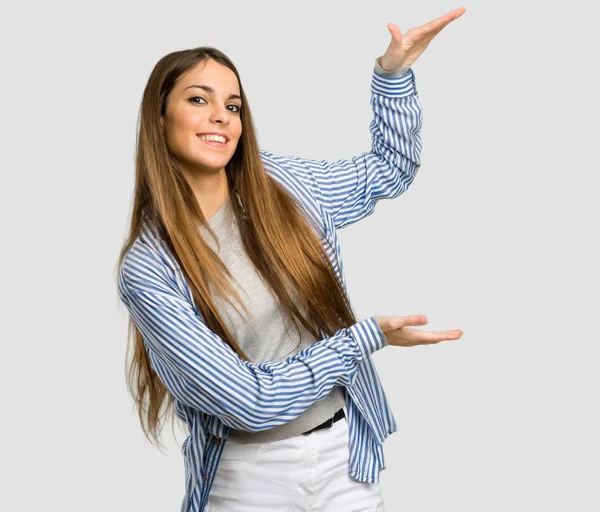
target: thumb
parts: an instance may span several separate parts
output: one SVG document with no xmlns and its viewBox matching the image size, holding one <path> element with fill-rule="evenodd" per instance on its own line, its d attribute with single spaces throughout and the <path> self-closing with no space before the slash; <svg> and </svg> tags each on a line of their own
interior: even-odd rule
<svg viewBox="0 0 600 512">
<path fill-rule="evenodd" d="M 394 24 L 393 23 L 389 23 L 388 22 L 387 27 L 391 34 L 393 38 L 395 38 L 399 41 L 401 41 L 402 37 L 402 33 L 398 27 Z"/>
<path fill-rule="evenodd" d="M 407 316 L 394 318 L 391 323 L 393 329 L 398 329 L 407 326 L 416 326 L 423 325 L 427 324 L 428 320 L 425 315 L 412 314 Z"/>
<path fill-rule="evenodd" d="M 396 330 L 406 326 L 418 326 L 427 324 L 428 320 L 425 315 L 410 315 L 402 317 L 396 315 L 395 317 L 389 316 L 377 316 L 376 318 L 382 331 L 385 332 Z"/>
</svg>

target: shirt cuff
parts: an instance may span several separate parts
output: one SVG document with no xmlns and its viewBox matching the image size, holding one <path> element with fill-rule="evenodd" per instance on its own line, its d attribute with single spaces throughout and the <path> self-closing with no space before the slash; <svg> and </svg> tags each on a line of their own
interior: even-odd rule
<svg viewBox="0 0 600 512">
<path fill-rule="evenodd" d="M 362 361 L 363 360 L 367 359 L 371 354 L 388 346 L 388 342 L 387 338 L 379 326 L 375 316 L 371 316 L 350 326 L 348 329 L 350 335 L 357 343 L 360 349 Z"/>
<path fill-rule="evenodd" d="M 401 76 L 407 72 L 410 67 L 410 65 L 400 67 L 394 70 L 387 70 L 381 67 L 379 63 L 380 56 L 375 59 L 375 72 L 380 75 L 385 76 L 393 77 L 397 77 Z"/>
</svg>

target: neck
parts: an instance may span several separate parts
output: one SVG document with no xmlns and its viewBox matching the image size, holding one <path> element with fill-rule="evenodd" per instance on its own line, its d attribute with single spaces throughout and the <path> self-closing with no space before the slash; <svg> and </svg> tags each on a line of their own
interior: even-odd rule
<svg viewBox="0 0 600 512">
<path fill-rule="evenodd" d="M 226 200 L 229 194 L 227 179 L 225 170 L 224 168 L 215 173 L 201 173 L 192 174 L 183 172 L 199 204 L 205 218 L 208 219 L 219 210 Z"/>
</svg>

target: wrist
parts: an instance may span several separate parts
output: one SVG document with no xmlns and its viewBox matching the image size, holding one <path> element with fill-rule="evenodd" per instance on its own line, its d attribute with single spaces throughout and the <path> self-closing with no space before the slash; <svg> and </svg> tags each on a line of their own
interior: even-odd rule
<svg viewBox="0 0 600 512">
<path fill-rule="evenodd" d="M 386 71 L 392 72 L 397 70 L 403 67 L 407 67 L 403 63 L 386 55 L 382 55 L 377 61 L 380 66 Z"/>
</svg>

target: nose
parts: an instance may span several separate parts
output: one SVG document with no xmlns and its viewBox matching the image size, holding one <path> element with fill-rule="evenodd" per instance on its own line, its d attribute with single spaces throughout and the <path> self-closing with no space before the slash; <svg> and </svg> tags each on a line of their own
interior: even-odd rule
<svg viewBox="0 0 600 512">
<path fill-rule="evenodd" d="M 224 124 L 229 124 L 229 119 L 230 114 L 227 110 L 225 106 L 221 107 L 215 106 L 212 111 L 210 118 L 212 122 Z"/>
</svg>

